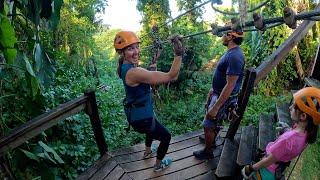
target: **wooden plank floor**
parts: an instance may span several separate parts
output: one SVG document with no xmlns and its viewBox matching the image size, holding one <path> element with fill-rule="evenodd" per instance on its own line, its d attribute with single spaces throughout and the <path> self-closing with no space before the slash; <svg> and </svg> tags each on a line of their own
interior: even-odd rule
<svg viewBox="0 0 320 180">
<path fill-rule="evenodd" d="M 219 133 L 216 143 L 217 147 L 214 151 L 214 158 L 207 161 L 201 161 L 196 159 L 193 155 L 193 151 L 204 148 L 204 144 L 199 141 L 199 137 L 204 131 L 196 131 L 172 138 L 166 157 L 169 157 L 173 159 L 173 164 L 163 171 L 159 172 L 153 172 L 153 166 L 155 162 L 155 156 L 147 159 L 143 159 L 144 147 L 144 143 L 126 148 L 110 152 L 107 157 L 101 159 L 85 172 L 78 177 L 78 179 L 135 179 L 139 180 L 144 179 L 186 179 L 214 179 L 213 175 L 217 166 L 222 150 L 227 129 L 223 129 Z M 159 142 L 155 142 L 153 143 L 159 144 Z"/>
</svg>

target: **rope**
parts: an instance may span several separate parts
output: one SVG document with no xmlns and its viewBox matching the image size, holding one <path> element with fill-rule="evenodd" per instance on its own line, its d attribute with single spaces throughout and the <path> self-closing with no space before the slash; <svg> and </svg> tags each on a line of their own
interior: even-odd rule
<svg viewBox="0 0 320 180">
<path fill-rule="evenodd" d="M 234 16 L 238 15 L 241 13 L 237 12 L 224 11 L 217 9 L 219 8 L 214 7 L 213 3 L 211 3 L 211 6 L 213 10 L 222 14 Z M 251 12 L 255 11 L 260 8 L 264 6 L 269 2 L 272 0 L 267 0 L 263 2 L 257 6 L 253 8 L 248 10 L 247 12 L 251 13 Z"/>
<path fill-rule="evenodd" d="M 299 159 L 302 153 L 300 153 L 296 161 L 289 174 L 287 180 L 289 180 L 290 177 Z"/>
</svg>

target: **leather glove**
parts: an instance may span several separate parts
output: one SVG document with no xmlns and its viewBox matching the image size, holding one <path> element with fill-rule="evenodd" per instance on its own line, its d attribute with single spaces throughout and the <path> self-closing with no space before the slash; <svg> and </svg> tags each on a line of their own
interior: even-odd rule
<svg viewBox="0 0 320 180">
<path fill-rule="evenodd" d="M 242 170 L 241 172 L 243 177 L 245 178 L 243 179 L 248 179 L 252 176 L 254 171 L 255 171 L 252 166 L 253 165 L 246 165 Z"/>
<path fill-rule="evenodd" d="M 157 69 L 157 64 L 150 64 L 147 69 L 150 71 L 156 71 Z"/>
<path fill-rule="evenodd" d="M 177 35 L 173 36 L 172 38 L 170 38 L 173 45 L 173 49 L 176 56 L 181 56 L 183 55 L 185 50 L 183 45 L 182 42 L 182 37 Z"/>
</svg>

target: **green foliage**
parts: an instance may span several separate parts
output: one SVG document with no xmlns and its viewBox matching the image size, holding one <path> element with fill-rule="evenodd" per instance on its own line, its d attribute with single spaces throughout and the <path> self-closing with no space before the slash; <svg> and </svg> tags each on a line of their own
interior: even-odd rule
<svg viewBox="0 0 320 180">
<path fill-rule="evenodd" d="M 320 155 L 319 157 L 320 149 L 320 136 L 318 132 L 318 137 L 316 142 L 314 144 L 308 145 L 307 149 L 303 152 L 301 160 L 303 165 L 302 166 L 300 172 L 300 178 L 303 178 L 307 180 L 318 179 L 316 178 L 320 177 L 320 174 L 318 170 L 320 166 L 319 161 L 320 163 Z"/>
<path fill-rule="evenodd" d="M 184 41 L 185 47 L 186 47 L 186 51 L 185 55 L 183 59 L 184 64 L 180 74 L 179 80 L 184 81 L 192 77 L 193 73 L 201 68 L 204 63 L 208 62 L 208 60 L 212 58 L 212 51 L 213 42 L 211 34 L 206 34 L 199 36 L 194 36 Z M 186 35 L 205 31 L 211 27 L 204 23 L 201 16 L 202 14 L 202 8 L 199 8 L 183 16 L 173 23 L 172 30 L 174 34 L 178 34 Z M 200 2 L 202 2 L 198 0 L 190 1 L 179 0 L 177 3 L 180 10 L 182 11 L 186 11 L 196 6 Z"/>
<path fill-rule="evenodd" d="M 208 79 L 211 79 L 211 73 L 203 72 L 196 72 L 194 75 L 195 78 L 186 82 L 188 82 L 186 86 L 187 88 L 182 91 L 178 91 L 174 88 L 167 88 L 163 86 L 160 89 L 161 93 L 160 98 L 156 100 L 155 104 L 157 117 L 161 123 L 163 123 L 170 131 L 174 135 L 179 135 L 184 133 L 193 131 L 198 130 L 202 128 L 201 123 L 203 119 L 205 112 L 204 107 L 206 99 L 207 94 L 211 86 Z"/>
<path fill-rule="evenodd" d="M 264 115 L 275 112 L 276 103 L 280 103 L 287 102 L 292 98 L 292 94 L 284 93 L 283 95 L 278 97 L 274 96 L 266 96 L 265 94 L 259 93 L 253 93 L 255 94 L 251 95 L 246 109 L 244 115 L 242 122 L 241 120 L 242 125 L 247 125 L 251 124 L 258 125 L 259 119 L 261 115 Z"/>
<path fill-rule="evenodd" d="M 5 11 L 0 13 L 0 54 L 2 50 L 3 52 L 4 57 L 9 65 L 14 63 L 14 60 L 17 54 L 17 51 L 14 46 L 17 41 L 14 30 L 9 21 L 9 18 L 4 15 L 8 13 Z"/>
<path fill-rule="evenodd" d="M 54 12 L 44 10 L 52 5 L 50 0 L 34 1 L 27 1 L 17 0 L 11 10 L 5 1 L 5 12 L 1 12 L 0 17 L 0 126 L 1 136 L 8 133 L 14 128 L 58 105 L 81 95 L 86 89 L 94 88 L 97 83 L 95 77 L 87 76 L 86 67 L 87 61 L 95 62 L 91 59 L 95 46 L 93 35 L 99 28 L 93 21 L 94 15 L 98 10 L 104 10 L 101 7 L 105 0 L 89 1 L 72 1 L 73 8 L 88 10 L 94 14 L 75 11 L 64 13 L 71 10 L 65 7 L 70 4 L 67 0 L 61 14 L 61 25 L 57 26 L 60 19 L 60 10 L 63 0 L 54 0 Z M 78 173 L 82 171 L 98 158 L 98 152 L 93 137 L 90 122 L 87 116 L 80 115 L 71 118 L 30 141 L 14 151 L 8 154 L 11 168 L 18 179 L 30 179 L 34 178 L 51 179 L 75 179 Z M 14 15 L 9 19 L 6 15 L 10 9 Z M 22 164 L 30 164 L 25 167 L 21 167 Z M 88 7 L 81 7 L 81 3 Z M 74 27 L 68 29 L 67 25 Z M 61 36 L 65 41 L 61 41 Z"/>
<path fill-rule="evenodd" d="M 95 42 L 97 46 L 97 52 L 101 55 L 102 59 L 106 60 L 109 59 L 114 59 L 116 53 L 113 46 L 115 34 L 121 30 L 119 29 L 112 29 L 110 30 L 104 30 L 99 33 L 97 33 L 94 37 Z"/>
<path fill-rule="evenodd" d="M 152 51 L 148 46 L 152 45 L 152 42 L 157 38 L 164 41 L 168 38 L 170 34 L 168 26 L 165 22 L 169 19 L 170 10 L 169 7 L 169 1 L 167 0 L 154 1 L 148 0 L 138 0 L 137 8 L 141 13 L 143 17 L 142 22 L 143 28 L 140 34 L 142 42 L 141 43 L 142 50 L 141 51 L 141 61 L 146 64 L 149 62 L 152 56 Z M 168 69 L 168 63 L 172 61 L 173 56 L 172 52 L 168 52 L 169 48 L 165 47 L 160 57 L 158 66 L 159 70 L 164 70 Z M 153 33 L 151 29 L 154 26 L 158 26 L 158 31 Z"/>
</svg>

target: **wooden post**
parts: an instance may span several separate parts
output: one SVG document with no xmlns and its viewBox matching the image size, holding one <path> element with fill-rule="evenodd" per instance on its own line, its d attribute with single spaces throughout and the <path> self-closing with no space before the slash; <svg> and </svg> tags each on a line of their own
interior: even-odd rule
<svg viewBox="0 0 320 180">
<path fill-rule="evenodd" d="M 96 101 L 96 97 L 94 91 L 88 91 L 84 93 L 88 98 L 86 109 L 86 113 L 89 115 L 91 123 L 93 129 L 96 142 L 101 156 L 102 156 L 107 153 L 108 149 L 107 145 L 105 140 L 103 131 L 100 118 L 99 116 L 98 109 Z"/>
<path fill-rule="evenodd" d="M 236 133 L 240 124 L 242 118 L 248 102 L 249 98 L 254 86 L 254 82 L 256 78 L 256 71 L 254 68 L 250 68 L 246 70 L 245 77 L 242 87 L 239 97 L 238 102 L 238 106 L 237 113 L 238 117 L 235 118 L 230 124 L 226 137 L 232 140 L 233 140 Z"/>
</svg>

